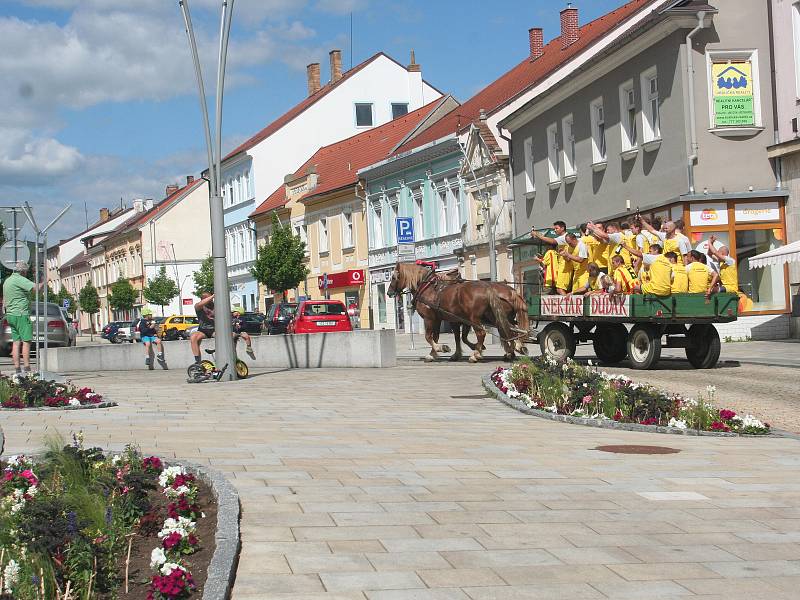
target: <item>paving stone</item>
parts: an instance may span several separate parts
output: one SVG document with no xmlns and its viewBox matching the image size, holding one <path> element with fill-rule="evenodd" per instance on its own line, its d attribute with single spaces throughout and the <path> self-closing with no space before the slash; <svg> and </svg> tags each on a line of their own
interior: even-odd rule
<svg viewBox="0 0 800 600">
<path fill-rule="evenodd" d="M 463 569 L 457 568 L 445 568 L 447 569 L 417 570 L 418 576 L 424 581 L 427 586 L 432 588 L 471 587 L 504 585 L 505 581 L 496 572 L 491 569 L 485 568 Z"/>
<path fill-rule="evenodd" d="M 321 573 L 320 577 L 326 589 L 334 592 L 352 590 L 361 590 L 365 591 L 376 590 L 401 590 L 417 588 L 425 588 L 424 584 L 414 572 L 383 572 L 365 571 L 363 572 L 328 573 Z"/>
</svg>

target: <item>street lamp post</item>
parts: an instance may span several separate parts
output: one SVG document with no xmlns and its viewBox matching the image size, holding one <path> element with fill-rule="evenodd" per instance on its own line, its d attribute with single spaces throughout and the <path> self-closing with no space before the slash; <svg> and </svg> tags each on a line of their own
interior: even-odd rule
<svg viewBox="0 0 800 600">
<path fill-rule="evenodd" d="M 210 210 L 212 245 L 212 255 L 214 270 L 216 352 L 220 363 L 232 367 L 225 371 L 224 377 L 232 381 L 236 376 L 233 367 L 235 362 L 225 248 L 224 219 L 220 182 L 221 176 L 221 142 L 223 93 L 228 44 L 234 0 L 222 0 L 219 53 L 218 57 L 215 114 L 216 135 L 213 143 L 200 61 L 189 9 L 189 0 L 179 0 L 179 6 L 183 16 L 195 70 L 208 158 L 210 194 Z"/>
</svg>

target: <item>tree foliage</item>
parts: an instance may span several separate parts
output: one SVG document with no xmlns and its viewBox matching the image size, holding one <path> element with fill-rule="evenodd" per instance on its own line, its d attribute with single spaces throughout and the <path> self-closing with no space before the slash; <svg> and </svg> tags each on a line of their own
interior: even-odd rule
<svg viewBox="0 0 800 600">
<path fill-rule="evenodd" d="M 193 273 L 193 279 L 195 287 L 194 291 L 194 295 L 199 297 L 203 292 L 214 293 L 214 270 L 213 259 L 211 256 L 207 256 L 202 262 L 199 269 Z"/>
<path fill-rule="evenodd" d="M 86 285 L 81 290 L 79 294 L 78 304 L 82 312 L 92 315 L 98 313 L 100 309 L 100 300 L 97 290 L 91 282 L 92 281 L 87 281 Z"/>
<path fill-rule="evenodd" d="M 129 280 L 120 278 L 119 280 L 111 285 L 110 293 L 108 298 L 109 306 L 115 310 L 131 310 L 137 299 L 137 295 L 136 291 Z"/>
<path fill-rule="evenodd" d="M 270 289 L 285 294 L 286 290 L 296 288 L 307 276 L 309 271 L 304 263 L 305 243 L 297 236 L 293 234 L 290 225 L 281 225 L 275 213 L 272 213 L 272 234 L 267 243 L 258 248 L 258 255 L 254 265 L 251 269 L 251 273 L 258 282 Z"/>
<path fill-rule="evenodd" d="M 172 301 L 180 292 L 179 288 L 175 281 L 166 274 L 166 267 L 162 265 L 156 277 L 149 280 L 147 285 L 143 288 L 143 296 L 149 303 L 159 305 L 163 316 L 164 306 Z"/>
</svg>

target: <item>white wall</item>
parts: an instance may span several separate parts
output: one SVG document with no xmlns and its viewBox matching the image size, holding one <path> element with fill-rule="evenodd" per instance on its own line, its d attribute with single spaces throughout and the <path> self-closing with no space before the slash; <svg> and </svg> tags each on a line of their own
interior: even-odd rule
<svg viewBox="0 0 800 600">
<path fill-rule="evenodd" d="M 193 292 L 194 288 L 194 281 L 191 275 L 200 268 L 201 261 L 189 262 L 170 263 L 164 264 L 167 276 L 174 280 L 181 289 L 181 295 L 164 307 L 164 316 L 178 315 L 182 314 L 195 315 L 193 304 L 200 300 Z M 148 281 L 156 276 L 160 270 L 162 264 L 145 264 L 145 274 Z M 148 304 L 153 311 L 154 316 L 162 316 L 161 307 L 157 305 Z M 180 298 L 191 300 L 191 304 L 183 306 Z"/>
</svg>

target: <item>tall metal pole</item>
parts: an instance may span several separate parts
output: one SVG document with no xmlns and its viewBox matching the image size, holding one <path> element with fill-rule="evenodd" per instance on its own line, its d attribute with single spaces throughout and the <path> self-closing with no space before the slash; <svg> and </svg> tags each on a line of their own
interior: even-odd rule
<svg viewBox="0 0 800 600">
<path fill-rule="evenodd" d="M 194 63 L 199 95 L 208 155 L 210 186 L 210 215 L 214 272 L 216 347 L 218 362 L 229 366 L 225 373 L 225 378 L 232 381 L 235 377 L 235 358 L 230 307 L 230 297 L 227 273 L 223 205 L 220 191 L 222 110 L 225 68 L 233 4 L 233 0 L 223 0 L 220 30 L 220 40 L 215 109 L 216 125 L 215 145 L 212 140 L 201 67 L 187 0 L 179 0 L 179 5 L 182 11 Z"/>
</svg>

